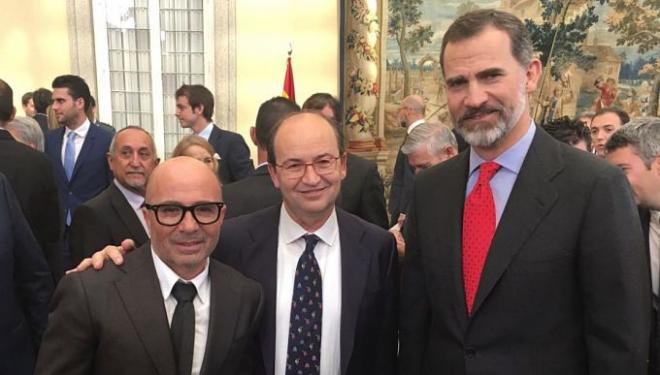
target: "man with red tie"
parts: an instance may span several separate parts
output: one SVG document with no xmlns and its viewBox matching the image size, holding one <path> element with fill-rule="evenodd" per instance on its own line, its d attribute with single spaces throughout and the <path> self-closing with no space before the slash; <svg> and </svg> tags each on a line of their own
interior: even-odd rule
<svg viewBox="0 0 660 375">
<path fill-rule="evenodd" d="M 648 349 L 650 301 L 647 263 L 633 197 L 622 173 L 594 157 L 556 141 L 535 124 L 529 113 L 529 96 L 537 87 L 542 69 L 540 61 L 533 57 L 532 45 L 523 23 L 513 15 L 495 10 L 479 10 L 462 15 L 449 28 L 443 38 L 441 60 L 449 110 L 456 129 L 471 146 L 469 150 L 416 176 L 413 199 L 409 207 L 406 260 L 403 272 L 399 361 L 401 374 L 645 374 Z"/>
</svg>

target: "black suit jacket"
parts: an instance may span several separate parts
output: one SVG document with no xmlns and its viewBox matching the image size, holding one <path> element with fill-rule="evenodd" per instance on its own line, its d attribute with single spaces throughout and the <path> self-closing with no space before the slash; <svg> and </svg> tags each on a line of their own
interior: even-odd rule
<svg viewBox="0 0 660 375">
<path fill-rule="evenodd" d="M 73 211 L 82 203 L 94 197 L 104 190 L 112 180 L 113 176 L 109 168 L 106 157 L 112 137 L 110 133 L 91 123 L 89 129 L 75 164 L 71 180 L 67 178 L 62 162 L 62 147 L 65 128 L 51 130 L 47 135 L 45 141 L 46 154 L 50 157 L 60 196 L 63 221 L 66 216 L 66 209 Z"/>
<path fill-rule="evenodd" d="M 349 153 L 347 156 L 347 173 L 341 185 L 341 193 L 336 204 L 343 209 L 367 221 L 386 229 L 389 228 L 386 208 L 385 204 L 383 182 L 378 172 L 376 163 L 358 156 Z"/>
<path fill-rule="evenodd" d="M 73 263 L 77 264 L 83 259 L 108 245 L 116 245 L 129 238 L 134 240 L 136 247 L 140 247 L 148 240 L 148 236 L 137 215 L 124 196 L 113 182 L 102 193 L 81 205 L 74 211 L 70 231 L 70 245 L 72 252 Z"/>
<path fill-rule="evenodd" d="M 7 179 L 0 172 L 0 295 L 2 299 L 0 306 L 0 374 L 32 375 L 38 346 L 47 322 L 48 306 L 53 290 L 53 281 L 45 259 L 23 215 Z"/>
<path fill-rule="evenodd" d="M 36 113 L 34 117 L 32 117 L 36 120 L 40 127 L 44 135 L 44 136 L 49 132 L 48 119 L 47 115 L 43 113 Z"/>
<path fill-rule="evenodd" d="M 397 256 L 393 237 L 385 231 L 337 208 L 337 216 L 341 249 L 342 287 L 341 344 L 341 375 L 383 375 L 394 374 L 396 370 L 397 330 L 396 326 L 398 293 Z M 277 260 L 280 206 L 275 206 L 247 215 L 225 221 L 220 242 L 213 256 L 263 285 L 265 297 L 264 316 L 259 335 L 259 345 L 263 362 L 256 374 L 274 375 Z"/>
<path fill-rule="evenodd" d="M 208 141 L 213 147 L 216 153 L 220 156 L 219 169 L 218 173 L 222 184 L 228 184 L 240 180 L 252 174 L 254 170 L 253 164 L 250 155 L 249 149 L 243 138 L 240 134 L 224 130 L 214 125 Z"/>
<path fill-rule="evenodd" d="M 660 314 L 658 314 L 657 309 L 653 308 L 652 314 L 650 347 L 649 360 L 649 374 L 654 375 L 660 375 L 660 332 L 658 332 L 660 325 Z M 645 245 L 646 253 L 650 261 L 650 240 L 649 236 L 651 215 L 649 210 L 644 208 L 639 209 L 640 220 L 643 232 L 643 237 Z M 652 277 L 652 272 L 649 272 L 649 276 Z"/>
<path fill-rule="evenodd" d="M 50 161 L 46 155 L 14 140 L 8 131 L 0 130 L 0 172 L 4 173 L 15 192 L 22 210 L 39 245 L 44 254 L 54 278 L 58 281 L 63 273 L 63 267 L 61 255 L 61 238 L 63 223 L 60 214 L 60 205 L 58 195 L 58 191 Z"/>
<path fill-rule="evenodd" d="M 374 224 L 387 229 L 388 225 L 384 199 L 383 185 L 375 163 L 352 154 L 348 154 L 347 161 L 347 174 L 341 184 L 340 195 L 337 201 L 337 205 L 346 211 Z M 243 180 L 224 186 L 223 191 L 224 200 L 227 204 L 227 218 L 234 217 L 250 213 L 281 203 L 282 199 L 281 194 L 274 186 L 268 172 L 267 166 L 261 166 L 256 170 L 255 174 Z"/>
<path fill-rule="evenodd" d="M 502 215 L 486 260 L 470 318 L 466 311 L 461 263 L 462 221 L 469 161 L 469 151 L 418 174 L 408 217 L 407 250 L 403 274 L 400 361 L 402 375 L 433 374 L 645 374 L 648 351 L 650 300 L 649 267 L 641 239 L 642 234 L 628 182 L 618 169 L 591 155 L 557 142 L 538 128 Z"/>
<path fill-rule="evenodd" d="M 176 366 L 162 294 L 154 266 L 149 243 L 125 256 L 125 265 L 120 268 L 109 263 L 100 271 L 90 270 L 65 276 L 56 290 L 48 325 L 39 355 L 35 374 L 141 374 L 176 375 Z M 212 259 L 209 270 L 211 292 L 208 335 L 201 374 L 251 374 L 254 361 L 251 346 L 260 322 L 263 299 L 262 287 L 228 267 Z"/>
<path fill-rule="evenodd" d="M 234 217 L 252 213 L 267 207 L 280 204 L 282 200 L 281 193 L 274 186 L 270 177 L 267 166 L 263 165 L 256 169 L 253 175 L 247 177 L 239 181 L 223 186 L 223 199 L 227 205 L 226 218 Z"/>
</svg>

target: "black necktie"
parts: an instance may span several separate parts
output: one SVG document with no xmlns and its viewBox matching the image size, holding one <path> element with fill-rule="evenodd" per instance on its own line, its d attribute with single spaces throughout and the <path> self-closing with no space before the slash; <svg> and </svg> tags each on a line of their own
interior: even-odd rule
<svg viewBox="0 0 660 375">
<path fill-rule="evenodd" d="M 184 283 L 179 281 L 174 286 L 171 293 L 177 301 L 177 305 L 174 312 L 170 330 L 178 372 L 178 375 L 190 375 L 191 373 L 195 330 L 195 314 L 193 300 L 197 293 L 195 286 L 192 284 Z"/>
<path fill-rule="evenodd" d="M 298 262 L 295 277 L 291 309 L 286 368 L 285 375 L 320 375 L 321 336 L 322 314 L 322 279 L 318 263 L 314 255 L 314 247 L 320 239 L 314 234 L 302 236 L 306 242 L 306 247 Z"/>
</svg>

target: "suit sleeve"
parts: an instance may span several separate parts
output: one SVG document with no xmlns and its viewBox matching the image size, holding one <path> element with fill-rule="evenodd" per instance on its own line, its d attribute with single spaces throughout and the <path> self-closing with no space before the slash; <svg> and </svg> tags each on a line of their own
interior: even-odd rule
<svg viewBox="0 0 660 375">
<path fill-rule="evenodd" d="M 412 184 L 414 179 L 414 175 L 408 163 L 407 156 L 399 150 L 395 164 L 391 185 L 390 192 L 389 208 L 391 216 L 390 226 L 396 224 L 400 213 L 405 213 L 409 204 L 412 193 Z"/>
<path fill-rule="evenodd" d="M 8 183 L 3 178 L 1 182 L 5 194 L 6 206 L 11 222 L 14 240 L 13 254 L 15 263 L 14 274 L 14 281 L 16 289 L 16 294 L 19 299 L 29 326 L 33 343 L 37 349 L 46 326 L 49 302 L 53 292 L 53 280 L 48 265 L 32 232 Z"/>
<path fill-rule="evenodd" d="M 420 253 L 421 249 L 418 236 L 419 227 L 414 196 L 410 205 L 411 209 L 407 215 L 404 235 L 406 243 L 406 252 L 404 266 L 402 273 L 401 298 L 401 315 L 399 323 L 400 346 L 399 355 L 399 373 L 409 375 L 421 375 L 425 355 L 424 350 L 427 344 L 430 325 L 430 306 L 422 267 L 423 261 Z"/>
<path fill-rule="evenodd" d="M 76 265 L 85 258 L 89 257 L 97 251 L 102 249 L 111 242 L 110 235 L 107 231 L 106 226 L 94 211 L 94 210 L 83 204 L 74 210 L 70 230 L 70 245 L 72 253 L 73 264 Z"/>
<path fill-rule="evenodd" d="M 74 273 L 63 278 L 57 288 L 52 302 L 48 325 L 38 358 L 35 373 L 37 375 L 60 374 L 74 375 L 92 374 L 94 354 L 96 348 L 96 344 L 93 334 L 93 325 L 89 309 L 89 305 L 80 273 Z"/>
<path fill-rule="evenodd" d="M 237 181 L 253 174 L 254 168 L 252 161 L 250 158 L 250 151 L 242 136 L 238 135 L 229 143 L 229 151 L 227 154 L 227 164 L 230 170 L 230 174 L 232 177 L 232 181 Z"/>
<path fill-rule="evenodd" d="M 360 216 L 365 220 L 377 225 L 384 229 L 388 229 L 389 228 L 384 196 L 384 189 L 382 180 L 375 163 L 370 165 L 368 172 L 364 178 L 365 180 L 362 188 L 360 201 L 362 215 Z"/>
<path fill-rule="evenodd" d="M 378 330 L 380 337 L 375 341 L 379 344 L 377 362 L 373 364 L 375 370 L 370 373 L 382 375 L 396 374 L 397 362 L 398 332 L 399 306 L 399 280 L 398 257 L 395 242 L 391 235 L 387 232 L 387 238 L 386 242 L 383 246 L 386 250 L 381 253 L 381 266 L 384 273 L 383 280 L 383 298 L 385 298 L 381 319 L 381 329 Z"/>
<path fill-rule="evenodd" d="M 580 289 L 584 306 L 584 326 L 589 372 L 593 374 L 645 374 L 649 343 L 651 300 L 648 257 L 645 252 L 642 240 L 642 232 L 628 184 L 624 176 L 617 170 L 603 174 L 593 187 L 586 211 L 581 232 L 579 260 Z"/>
<path fill-rule="evenodd" d="M 261 355 L 261 350 L 259 338 L 259 330 L 261 325 L 264 301 L 264 296 L 262 287 L 258 284 L 255 283 L 256 288 L 252 288 L 250 298 L 251 305 L 253 306 L 249 331 L 250 339 L 247 345 L 244 355 L 243 363 L 241 367 L 245 370 L 245 375 L 250 374 L 261 373 L 254 368 L 259 368 L 263 362 Z"/>
<path fill-rule="evenodd" d="M 61 252 L 63 227 L 63 223 L 57 187 L 50 162 L 44 158 L 44 163 L 41 169 L 43 184 L 43 188 L 40 199 L 41 207 L 39 207 L 39 214 L 35 215 L 38 221 L 36 225 L 40 234 L 36 235 L 41 241 L 42 248 L 51 271 L 56 282 L 62 277 L 64 270 L 63 261 L 61 257 Z"/>
</svg>

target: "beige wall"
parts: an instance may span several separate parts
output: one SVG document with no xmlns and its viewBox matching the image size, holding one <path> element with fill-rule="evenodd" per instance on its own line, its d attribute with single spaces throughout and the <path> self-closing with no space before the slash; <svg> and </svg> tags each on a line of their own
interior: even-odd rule
<svg viewBox="0 0 660 375">
<path fill-rule="evenodd" d="M 237 54 L 237 129 L 252 147 L 249 136 L 249 128 L 253 125 L 259 105 L 265 100 L 281 94 L 285 74 L 287 51 L 291 42 L 293 47 L 292 63 L 297 101 L 300 106 L 308 96 L 316 92 L 328 92 L 337 96 L 339 84 L 338 78 L 339 38 L 339 1 L 279 0 L 236 0 Z"/>
<path fill-rule="evenodd" d="M 17 115 L 24 115 L 20 105 L 20 98 L 26 91 L 33 91 L 40 87 L 49 88 L 54 77 L 70 71 L 70 66 L 67 21 L 66 16 L 66 0 L 2 0 L 2 10 L 0 14 L 0 24 L 2 28 L 0 35 L 0 78 L 4 79 L 14 89 L 14 104 L 17 108 Z"/>
<path fill-rule="evenodd" d="M 237 96 L 237 130 L 243 135 L 250 146 L 249 129 L 253 124 L 259 105 L 271 97 L 281 94 L 289 42 L 293 45 L 293 67 L 297 100 L 300 105 L 311 94 L 322 91 L 338 95 L 338 40 L 339 36 L 338 1 L 268 0 L 236 0 Z M 66 12 L 67 0 L 3 0 L 3 10 L 0 14 L 0 25 L 4 25 L 0 37 L 0 78 L 5 79 L 13 87 L 15 94 L 14 104 L 19 107 L 21 94 L 41 86 L 48 87 L 55 76 L 70 72 L 70 61 Z"/>
</svg>

